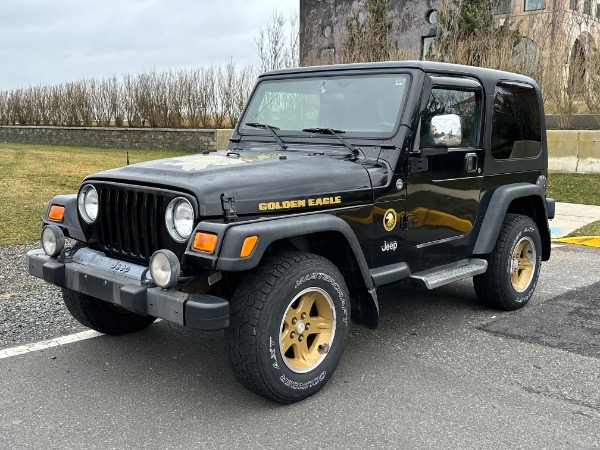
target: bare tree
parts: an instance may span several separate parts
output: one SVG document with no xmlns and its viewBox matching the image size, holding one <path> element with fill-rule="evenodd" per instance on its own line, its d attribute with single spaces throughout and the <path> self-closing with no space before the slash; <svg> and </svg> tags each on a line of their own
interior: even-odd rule
<svg viewBox="0 0 600 450">
<path fill-rule="evenodd" d="M 216 96 L 216 80 L 214 67 L 200 69 L 199 85 L 198 83 L 199 91 L 198 105 L 199 107 L 198 113 L 202 127 L 206 128 L 211 125 L 211 119 L 213 112 L 214 97 Z"/>
<path fill-rule="evenodd" d="M 235 106 L 236 84 L 236 80 L 237 76 L 234 64 L 231 62 L 218 70 L 218 95 L 220 99 L 219 103 L 221 111 L 219 115 L 220 123 L 214 123 L 218 127 L 223 127 L 226 118 L 230 124 L 235 122 Z"/>
<path fill-rule="evenodd" d="M 9 121 L 8 120 L 8 102 L 9 92 L 7 91 L 0 91 L 0 124 L 4 125 L 8 125 Z"/>
<path fill-rule="evenodd" d="M 275 11 L 272 16 L 266 27 L 261 29 L 256 39 L 257 50 L 260 60 L 260 71 L 263 72 L 290 67 L 294 67 L 298 65 L 298 51 L 299 47 L 298 34 L 298 23 L 297 16 L 293 16 L 288 19 L 280 12 Z"/>
<path fill-rule="evenodd" d="M 600 50 L 596 46 L 590 53 L 586 59 L 586 73 L 588 77 L 588 83 L 586 93 L 587 95 L 586 100 L 590 111 L 595 117 L 599 127 L 600 127 Z"/>
<path fill-rule="evenodd" d="M 231 126 L 235 126 L 239 118 L 243 112 L 243 110 L 250 96 L 257 75 L 255 67 L 246 65 L 238 73 L 238 77 L 236 83 L 234 109 L 234 115 L 231 121 Z"/>
<path fill-rule="evenodd" d="M 199 90 L 200 76 L 200 71 L 197 69 L 183 72 L 180 73 L 180 83 L 182 84 L 183 98 L 183 107 L 187 119 L 186 123 L 188 127 L 196 128 L 200 126 L 199 110 L 200 98 Z"/>
<path fill-rule="evenodd" d="M 175 72 L 150 72 L 137 75 L 125 75 L 120 79 L 114 76 L 98 80 L 80 80 L 52 86 L 42 86 L 0 91 L 0 124 L 26 125 L 83 126 L 99 126 L 162 127 L 221 127 L 235 124 L 251 91 L 256 74 L 255 68 L 251 66 L 240 67 L 231 62 L 223 66 L 215 66 Z"/>
</svg>

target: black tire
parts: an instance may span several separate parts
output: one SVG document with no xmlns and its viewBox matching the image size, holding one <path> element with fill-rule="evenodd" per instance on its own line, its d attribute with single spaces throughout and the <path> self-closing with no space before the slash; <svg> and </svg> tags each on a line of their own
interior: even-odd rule
<svg viewBox="0 0 600 450">
<path fill-rule="evenodd" d="M 473 278 L 475 291 L 479 300 L 484 305 L 503 310 L 515 310 L 524 306 L 529 302 L 535 290 L 539 276 L 542 258 L 542 251 L 540 235 L 537 225 L 530 217 L 516 214 L 507 214 L 504 220 L 494 249 L 486 258 L 488 262 L 488 267 L 486 272 Z"/>
<path fill-rule="evenodd" d="M 318 392 L 331 377 L 337 366 L 344 350 L 349 328 L 350 310 L 348 289 L 340 272 L 329 260 L 313 254 L 292 252 L 268 258 L 245 276 L 231 299 L 231 322 L 226 334 L 229 364 L 237 380 L 245 387 L 255 393 L 278 403 L 290 403 L 304 399 Z"/>
<path fill-rule="evenodd" d="M 131 312 L 120 307 L 96 298 L 70 289 L 62 289 L 63 298 L 64 302 L 72 316 L 83 325 L 87 327 L 108 335 L 121 335 L 141 330 L 146 328 L 156 320 L 154 317 L 144 316 Z"/>
</svg>

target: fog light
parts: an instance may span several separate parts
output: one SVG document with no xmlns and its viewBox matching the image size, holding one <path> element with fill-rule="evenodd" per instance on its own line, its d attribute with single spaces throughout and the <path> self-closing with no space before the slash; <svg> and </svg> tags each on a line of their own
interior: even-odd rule
<svg viewBox="0 0 600 450">
<path fill-rule="evenodd" d="M 170 250 L 163 249 L 155 252 L 150 259 L 150 273 L 157 286 L 166 289 L 175 285 L 179 278 L 181 269 L 179 261 L 176 255 Z"/>
<path fill-rule="evenodd" d="M 43 228 L 41 236 L 41 241 L 43 250 L 47 255 L 51 257 L 55 257 L 59 255 L 64 248 L 65 243 L 65 239 L 64 235 L 62 231 L 58 226 L 54 225 L 48 225 Z"/>
</svg>

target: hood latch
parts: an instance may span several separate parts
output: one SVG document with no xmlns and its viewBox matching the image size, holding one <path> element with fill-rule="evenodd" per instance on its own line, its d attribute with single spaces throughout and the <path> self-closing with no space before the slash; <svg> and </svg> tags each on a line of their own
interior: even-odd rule
<svg viewBox="0 0 600 450">
<path fill-rule="evenodd" d="M 225 221 L 228 222 L 234 221 L 238 218 L 235 207 L 235 201 L 233 193 L 226 192 L 221 195 L 221 200 L 222 206 L 224 213 Z"/>
</svg>

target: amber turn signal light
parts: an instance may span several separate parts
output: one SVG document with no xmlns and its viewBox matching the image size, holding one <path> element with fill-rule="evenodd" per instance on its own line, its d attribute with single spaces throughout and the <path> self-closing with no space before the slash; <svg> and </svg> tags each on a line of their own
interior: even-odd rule
<svg viewBox="0 0 600 450">
<path fill-rule="evenodd" d="M 258 236 L 248 236 L 250 237 L 246 237 L 243 243 L 240 254 L 240 257 L 245 258 L 249 256 L 250 256 L 256 245 L 258 241 Z"/>
<path fill-rule="evenodd" d="M 209 253 L 213 253 L 216 247 L 217 241 L 217 235 L 212 233 L 202 232 L 197 232 L 194 237 L 193 248 L 197 250 Z"/>
<path fill-rule="evenodd" d="M 65 207 L 63 206 L 56 205 L 52 205 L 49 212 L 48 217 L 50 219 L 56 221 L 62 221 L 62 220 L 64 216 Z"/>
</svg>

